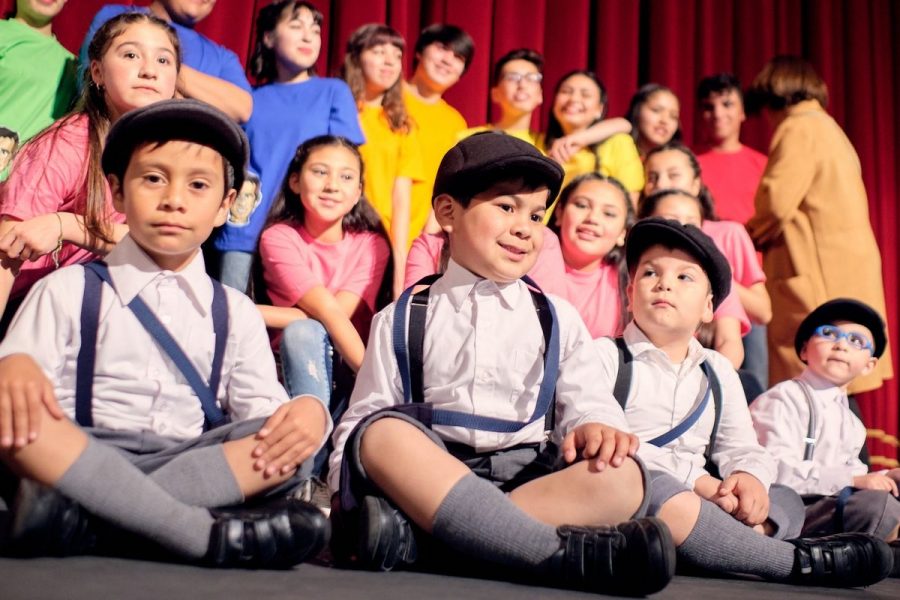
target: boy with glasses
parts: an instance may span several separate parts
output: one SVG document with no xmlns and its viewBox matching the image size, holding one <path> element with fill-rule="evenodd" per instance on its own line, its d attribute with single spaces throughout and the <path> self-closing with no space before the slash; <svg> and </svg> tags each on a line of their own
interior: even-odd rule
<svg viewBox="0 0 900 600">
<path fill-rule="evenodd" d="M 871 371 L 885 350 L 886 340 L 884 321 L 869 305 L 850 299 L 834 299 L 819 306 L 802 321 L 795 337 L 795 350 L 807 367 L 799 377 L 780 383 L 755 400 L 750 408 L 759 440 L 778 461 L 777 482 L 787 485 L 804 495 L 806 514 L 803 536 L 855 531 L 870 533 L 891 543 L 895 558 L 892 576 L 900 576 L 900 546 L 897 541 L 900 518 L 900 503 L 897 499 L 900 469 L 870 473 L 858 456 L 866 437 L 864 424 L 850 411 L 846 386 L 856 378 Z"/>
<path fill-rule="evenodd" d="M 511 51 L 501 57 L 495 65 L 492 78 L 491 99 L 500 109 L 500 118 L 491 124 L 468 129 L 460 134 L 460 139 L 476 133 L 491 130 L 499 130 L 529 143 L 535 146 L 536 134 L 530 130 L 533 114 L 543 102 L 542 84 L 544 60 L 540 53 L 533 50 L 523 48 Z"/>
</svg>

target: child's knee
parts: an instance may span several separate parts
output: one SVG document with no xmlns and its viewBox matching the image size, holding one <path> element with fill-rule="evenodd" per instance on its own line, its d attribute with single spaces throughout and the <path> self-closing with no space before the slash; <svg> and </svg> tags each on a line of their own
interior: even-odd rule
<svg viewBox="0 0 900 600">
<path fill-rule="evenodd" d="M 409 443 L 418 436 L 425 437 L 423 433 L 412 424 L 400 418 L 386 417 L 377 420 L 368 425 L 361 433 L 360 444 L 360 458 L 364 466 L 387 456 L 392 452 Z"/>
</svg>

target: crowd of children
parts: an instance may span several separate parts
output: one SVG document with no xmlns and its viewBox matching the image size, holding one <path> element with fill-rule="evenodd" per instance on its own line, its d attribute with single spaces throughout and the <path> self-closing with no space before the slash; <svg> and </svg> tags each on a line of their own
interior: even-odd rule
<svg viewBox="0 0 900 600">
<path fill-rule="evenodd" d="M 25 50 L 0 57 L 26 63 L 31 52 L 72 76 L 32 83 L 41 97 L 13 119 L 0 109 L 0 275 L 0 554 L 21 556 L 99 553 L 168 559 L 220 567 L 287 568 L 317 555 L 330 540 L 335 564 L 376 570 L 441 568 L 557 587 L 637 595 L 662 590 L 680 566 L 804 585 L 860 586 L 900 573 L 900 470 L 871 472 L 860 457 L 866 429 L 852 411 L 847 387 L 877 370 L 888 349 L 883 309 L 852 298 L 825 299 L 790 334 L 803 371 L 769 381 L 764 341 L 774 308 L 753 242 L 764 238 L 751 196 L 767 168 L 765 158 L 739 143 L 745 104 L 738 81 L 726 73 L 707 78 L 697 88 L 709 149 L 698 157 L 680 142 L 678 97 L 666 86 L 647 83 L 633 96 L 627 118 L 606 118 L 606 86 L 589 70 L 570 71 L 556 83 L 547 132 L 532 131 L 532 115 L 543 101 L 543 58 L 530 48 L 510 51 L 493 66 L 491 98 L 500 110 L 494 123 L 471 128 L 442 95 L 463 77 L 476 51 L 470 36 L 451 24 L 426 27 L 414 47 L 414 73 L 407 83 L 401 70 L 406 41 L 389 26 L 369 24 L 350 34 L 340 79 L 317 76 L 324 15 L 310 1 L 277 0 L 261 10 L 249 70 L 258 85 L 251 89 L 236 56 L 192 29 L 213 6 L 155 0 L 146 9 L 109 5 L 96 15 L 82 50 L 81 95 L 65 114 L 75 74 L 72 56 L 43 39 L 63 4 L 19 0 L 14 18 L 0 24 L 20 34 Z M 330 517 L 308 500 L 323 478 L 331 494 Z"/>
</svg>

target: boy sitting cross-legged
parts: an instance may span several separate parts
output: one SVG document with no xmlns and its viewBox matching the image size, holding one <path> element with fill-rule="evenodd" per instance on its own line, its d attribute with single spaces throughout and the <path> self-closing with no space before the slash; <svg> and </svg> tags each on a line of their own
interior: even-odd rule
<svg viewBox="0 0 900 600">
<path fill-rule="evenodd" d="M 889 542 L 895 555 L 892 576 L 900 576 L 900 544 L 897 540 L 900 526 L 900 502 L 898 498 L 899 469 L 871 472 L 858 456 L 866 438 L 865 426 L 849 407 L 847 387 L 855 378 L 872 370 L 886 348 L 885 326 L 881 316 L 870 306 L 854 299 L 840 298 L 821 304 L 801 322 L 795 337 L 797 355 L 808 366 L 799 377 L 776 385 L 753 401 L 750 410 L 759 440 L 778 461 L 777 480 L 803 494 L 806 511 L 803 535 L 819 535 L 848 531 L 864 531 Z"/>
<path fill-rule="evenodd" d="M 414 562 L 418 546 L 412 524 L 446 547 L 516 579 L 528 578 L 553 586 L 636 594 L 649 593 L 665 587 L 673 572 L 674 553 L 667 528 L 656 519 L 639 518 L 644 512 L 645 470 L 635 458 L 636 439 L 626 432 L 622 412 L 608 392 L 595 385 L 592 366 L 596 360 L 589 333 L 571 304 L 548 297 L 519 280 L 533 265 L 542 244 L 544 212 L 559 190 L 563 170 L 528 143 L 502 133 L 488 132 L 466 137 L 446 154 L 437 173 L 433 201 L 436 218 L 449 237 L 450 259 L 445 274 L 411 289 L 374 318 L 368 348 L 347 411 L 335 432 L 329 484 L 340 495 L 332 514 L 340 514 L 341 522 L 358 524 L 357 557 L 362 566 L 384 570 Z"/>
<path fill-rule="evenodd" d="M 885 543 L 865 534 L 786 540 L 798 536 L 802 522 L 802 504 L 797 494 L 782 486 L 769 486 L 774 476 L 774 460 L 757 442 L 739 379 L 727 359 L 715 351 L 704 349 L 694 337 L 700 324 L 711 321 L 714 309 L 729 292 L 731 277 L 729 264 L 710 238 L 698 228 L 654 216 L 636 223 L 626 241 L 626 257 L 631 281 L 626 291 L 633 318 L 620 340 L 600 339 L 596 341 L 600 357 L 601 379 L 614 386 L 616 399 L 624 408 L 629 428 L 642 440 L 638 454 L 648 467 L 651 475 L 649 511 L 669 525 L 681 562 L 713 571 L 753 574 L 777 581 L 817 585 L 850 586 L 874 583 L 887 575 L 893 559 Z M 708 472 L 718 470 L 723 479 Z"/>
<path fill-rule="evenodd" d="M 0 347 L 0 488 L 10 508 L 9 529 L 0 551 L 14 555 L 141 552 L 151 541 L 179 559 L 214 566 L 289 567 L 313 555 L 325 545 L 330 528 L 321 511 L 286 496 L 296 484 L 297 466 L 322 445 L 331 423 L 323 401 L 310 395 L 289 400 L 278 382 L 266 332 L 257 309 L 244 295 L 213 282 L 205 272 L 200 246 L 216 225 L 222 225 L 244 177 L 249 145 L 239 126 L 218 110 L 196 100 L 166 100 L 126 114 L 110 129 L 102 160 L 117 209 L 126 214 L 130 232 L 101 263 L 67 267 L 48 276 L 31 290 Z M 214 510 L 264 495 L 280 496 L 249 509 Z"/>
</svg>

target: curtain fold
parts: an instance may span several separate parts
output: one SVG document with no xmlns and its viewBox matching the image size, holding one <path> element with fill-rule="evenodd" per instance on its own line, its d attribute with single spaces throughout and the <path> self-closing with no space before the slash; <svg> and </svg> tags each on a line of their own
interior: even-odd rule
<svg viewBox="0 0 900 600">
<path fill-rule="evenodd" d="M 474 127 L 492 117 L 489 95 L 490 65 L 502 54 L 517 47 L 532 47 L 546 55 L 545 105 L 535 117 L 534 127 L 541 127 L 550 108 L 552 91 L 562 73 L 577 68 L 593 68 L 609 89 L 609 116 L 622 116 L 635 89 L 643 82 L 655 81 L 672 87 L 681 99 L 682 128 L 687 144 L 693 144 L 699 132 L 693 91 L 699 78 L 714 71 L 732 70 L 746 85 L 768 59 L 778 53 L 801 54 L 814 64 L 828 84 L 831 97 L 828 110 L 845 129 L 859 153 L 870 206 L 871 221 L 882 251 L 890 330 L 895 360 L 900 356 L 898 341 L 898 256 L 897 194 L 900 189 L 900 120 L 896 117 L 900 94 L 900 3 L 886 0 L 565 0 L 312 0 L 324 14 L 323 51 L 317 66 L 320 74 L 333 75 L 339 67 L 348 35 L 360 25 L 373 21 L 387 22 L 401 32 L 412 47 L 420 27 L 442 21 L 461 26 L 473 36 L 477 50 L 468 74 L 446 95 Z M 860 402 L 870 434 L 870 448 L 877 466 L 897 466 L 898 384 L 896 378 L 879 391 L 863 395 Z M 211 16 L 197 26 L 200 31 L 233 50 L 244 63 L 252 49 L 255 15 L 267 0 L 219 0 Z M 70 0 L 55 24 L 56 35 L 65 46 L 76 52 L 93 14 L 105 3 L 99 0 Z M 745 126 L 744 142 L 765 151 L 771 133 L 761 119 L 750 119 Z M 14 0 L 0 0 L 4 13 L 14 6 Z M 412 62 L 411 50 L 404 59 L 408 71 Z"/>
</svg>

